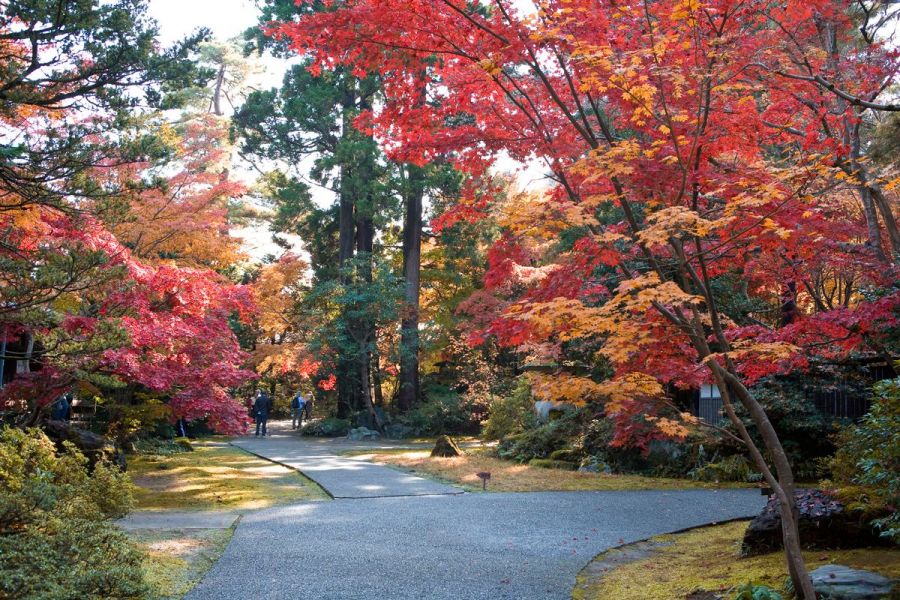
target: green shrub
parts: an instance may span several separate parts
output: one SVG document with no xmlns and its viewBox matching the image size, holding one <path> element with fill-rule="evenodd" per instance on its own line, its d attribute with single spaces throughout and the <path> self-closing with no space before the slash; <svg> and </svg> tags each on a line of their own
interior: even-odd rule
<svg viewBox="0 0 900 600">
<path fill-rule="evenodd" d="M 528 465 L 542 468 L 568 470 L 573 471 L 578 468 L 578 463 L 569 461 L 548 459 L 540 459 L 536 458 L 529 461 Z"/>
<path fill-rule="evenodd" d="M 147 592 L 141 569 L 143 555 L 108 519 L 124 516 L 132 506 L 131 485 L 127 477 L 116 468 L 99 463 L 89 474 L 85 457 L 67 442 L 65 452 L 57 453 L 54 444 L 39 430 L 25 431 L 7 428 L 0 431 L 0 598 L 36 598 L 51 600 L 142 598 Z"/>
<path fill-rule="evenodd" d="M 489 406 L 489 416 L 483 425 L 482 438 L 489 440 L 497 440 L 535 426 L 534 402 L 528 381 L 522 377 L 511 394 L 503 397 L 494 399 Z"/>
<path fill-rule="evenodd" d="M 313 421 L 304 425 L 301 431 L 303 435 L 322 437 L 339 437 L 347 435 L 351 427 L 351 422 L 346 419 L 340 419 L 332 417 L 328 417 L 317 421 Z"/>
<path fill-rule="evenodd" d="M 754 470 L 747 459 L 740 455 L 731 455 L 716 462 L 712 462 L 698 467 L 688 472 L 691 478 L 698 481 L 722 481 L 753 482 L 761 480 L 761 475 Z"/>
<path fill-rule="evenodd" d="M 432 435 L 461 434 L 477 432 L 478 423 L 466 406 L 461 396 L 444 386 L 438 385 L 428 385 L 424 391 L 425 400 L 397 418 L 397 422 L 411 428 L 415 435 Z"/>
<path fill-rule="evenodd" d="M 580 410 L 573 410 L 565 413 L 559 418 L 544 425 L 526 430 L 520 433 L 505 437 L 498 446 L 498 457 L 506 459 L 511 459 L 524 464 L 535 458 L 547 458 L 554 452 L 562 449 L 571 447 L 571 441 L 577 438 L 582 429 L 581 421 L 584 413 Z"/>
<path fill-rule="evenodd" d="M 154 437 L 140 439 L 134 442 L 134 451 L 139 454 L 164 456 L 193 451 L 193 448 L 187 438 L 163 439 Z"/>
<path fill-rule="evenodd" d="M 861 510 L 864 514 L 877 518 L 872 522 L 888 538 L 900 543 L 900 511 L 895 510 L 900 504 L 900 378 L 880 382 L 874 387 L 875 397 L 869 411 L 858 424 L 846 428 L 837 437 L 838 449 L 830 464 L 833 480 L 839 498 L 844 501 L 851 510 Z"/>
<path fill-rule="evenodd" d="M 552 460 L 558 460 L 570 462 L 577 464 L 580 463 L 583 457 L 579 452 L 571 448 L 562 448 L 551 453 L 548 457 Z"/>
<path fill-rule="evenodd" d="M 748 583 L 735 589 L 735 594 L 731 600 L 783 600 L 783 596 L 774 589 L 764 585 L 755 585 Z"/>
</svg>

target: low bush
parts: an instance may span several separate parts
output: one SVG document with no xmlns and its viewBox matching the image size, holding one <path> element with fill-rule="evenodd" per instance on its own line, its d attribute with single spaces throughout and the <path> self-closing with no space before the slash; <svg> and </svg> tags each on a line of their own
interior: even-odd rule
<svg viewBox="0 0 900 600">
<path fill-rule="evenodd" d="M 506 396 L 494 399 L 489 406 L 489 416 L 483 425 L 482 438 L 489 440 L 498 440 L 510 435 L 518 433 L 535 426 L 534 401 L 528 381 L 522 377 L 512 393 Z"/>
<path fill-rule="evenodd" d="M 731 600 L 784 600 L 782 594 L 770 587 L 763 585 L 755 585 L 751 583 L 747 583 L 736 588 Z"/>
<path fill-rule="evenodd" d="M 541 426 L 528 429 L 520 433 L 505 437 L 498 446 L 498 456 L 505 459 L 509 459 L 524 463 L 536 458 L 549 458 L 553 452 L 571 447 L 571 441 L 579 435 L 583 427 L 581 422 L 585 416 L 582 410 L 573 410 L 565 413 L 559 418 Z"/>
<path fill-rule="evenodd" d="M 400 416 L 395 420 L 411 429 L 415 435 L 476 434 L 480 424 L 471 411 L 467 410 L 465 403 L 460 395 L 444 386 L 433 384 L 425 387 L 423 394 L 426 400 Z"/>
<path fill-rule="evenodd" d="M 755 471 L 747 459 L 740 455 L 732 455 L 715 462 L 711 462 L 695 468 L 688 473 L 691 479 L 699 481 L 715 481 L 756 482 L 761 480 L 761 474 Z"/>
<path fill-rule="evenodd" d="M 0 598 L 40 598 L 44 600 L 107 599 L 143 598 L 147 592 L 141 568 L 143 556 L 126 537 L 109 519 L 124 516 L 132 505 L 132 487 L 127 477 L 116 468 L 100 463 L 89 473 L 85 457 L 66 441 L 66 451 L 57 454 L 54 444 L 41 432 L 6 428 L 0 432 Z"/>
<path fill-rule="evenodd" d="M 846 504 L 848 509 L 861 511 L 863 515 L 874 519 L 873 523 L 883 535 L 900 544 L 900 511 L 896 510 L 900 503 L 900 378 L 880 382 L 874 387 L 875 398 L 869 411 L 858 424 L 846 428 L 837 437 L 838 450 L 829 464 L 837 496 Z"/>
<path fill-rule="evenodd" d="M 346 436 L 352 426 L 350 420 L 331 417 L 310 422 L 303 426 L 301 433 L 304 435 L 319 437 L 337 437 Z"/>
<path fill-rule="evenodd" d="M 165 456 L 170 455 L 193 451 L 193 447 L 187 438 L 162 439 L 154 437 L 149 437 L 136 440 L 133 445 L 134 451 L 140 454 Z"/>
<path fill-rule="evenodd" d="M 575 471 L 578 467 L 578 463 L 563 460 L 545 459 L 531 459 L 528 464 L 532 466 L 543 468 L 554 469 L 568 470 Z"/>
</svg>

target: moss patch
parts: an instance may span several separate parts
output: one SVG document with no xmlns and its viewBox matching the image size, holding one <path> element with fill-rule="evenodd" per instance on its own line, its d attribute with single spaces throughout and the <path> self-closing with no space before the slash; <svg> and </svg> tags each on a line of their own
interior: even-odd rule
<svg viewBox="0 0 900 600">
<path fill-rule="evenodd" d="M 710 527 L 702 528 L 679 534 L 660 536 L 642 544 L 650 552 L 635 556 L 631 546 L 609 551 L 599 556 L 579 576 L 573 595 L 574 600 L 643 600 L 650 598 L 683 599 L 693 592 L 700 590 L 720 592 L 748 582 L 780 589 L 788 576 L 782 553 L 746 558 L 739 558 L 740 543 L 748 522 L 741 521 Z M 836 563 L 876 572 L 889 577 L 900 577 L 900 549 L 875 548 L 832 551 L 805 552 L 804 556 L 810 570 L 826 564 Z"/>
<path fill-rule="evenodd" d="M 173 600 L 182 598 L 202 577 L 221 555 L 233 535 L 233 529 L 193 529 L 189 530 L 142 530 L 129 532 L 128 536 L 134 540 L 146 553 L 143 567 L 145 579 L 151 588 L 150 600 Z"/>
<path fill-rule="evenodd" d="M 281 504 L 307 500 L 327 499 L 327 495 L 314 483 L 293 470 L 258 458 L 240 449 L 217 442 L 198 442 L 193 444 L 196 451 L 163 456 L 141 455 L 130 457 L 128 471 L 137 487 L 135 497 L 137 510 L 232 510 L 255 509 Z"/>
<path fill-rule="evenodd" d="M 489 455 L 490 449 L 465 449 L 466 455 L 446 458 L 430 456 L 430 451 L 410 450 L 382 451 L 367 453 L 355 453 L 361 458 L 398 467 L 423 476 L 429 477 L 460 486 L 470 491 L 481 491 L 483 485 L 475 473 L 487 471 L 491 473 L 487 491 L 506 492 L 621 490 L 718 488 L 723 486 L 718 484 L 679 479 L 657 478 L 632 475 L 611 475 L 542 468 L 503 460 Z"/>
</svg>

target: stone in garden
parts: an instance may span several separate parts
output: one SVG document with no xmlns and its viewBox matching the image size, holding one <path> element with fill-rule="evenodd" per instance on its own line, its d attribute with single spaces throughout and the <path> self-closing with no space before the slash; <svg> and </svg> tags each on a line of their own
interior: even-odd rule
<svg viewBox="0 0 900 600">
<path fill-rule="evenodd" d="M 352 429 L 347 433 L 347 438 L 354 441 L 371 440 L 378 440 L 381 436 L 379 432 L 363 427 Z"/>
<path fill-rule="evenodd" d="M 893 588 L 896 583 L 885 577 L 868 571 L 852 569 L 842 565 L 825 565 L 811 572 L 810 576 L 817 593 L 832 600 L 877 600 L 889 597 Z"/>
<path fill-rule="evenodd" d="M 415 432 L 414 428 L 408 426 L 401 423 L 392 423 L 387 425 L 386 425 L 384 429 L 386 437 L 390 439 L 405 439 L 413 436 Z"/>
<path fill-rule="evenodd" d="M 463 454 L 462 450 L 458 446 L 449 436 L 443 435 L 437 438 L 435 445 L 431 453 L 431 457 L 452 457 L 459 456 Z"/>
<path fill-rule="evenodd" d="M 64 421 L 52 421 L 45 422 L 42 428 L 45 433 L 61 451 L 64 441 L 70 442 L 83 453 L 88 460 L 91 468 L 98 462 L 105 462 L 118 465 L 124 471 L 126 467 L 125 454 L 108 439 L 92 432 L 75 427 Z"/>
<path fill-rule="evenodd" d="M 827 549 L 865 547 L 873 545 L 883 545 L 887 542 L 877 534 L 867 523 L 861 522 L 858 516 L 846 510 L 842 503 L 823 491 L 812 489 L 795 489 L 799 515 L 800 536 L 805 549 Z M 781 519 L 780 508 L 776 499 L 772 496 L 761 513 L 751 521 L 745 533 L 742 546 L 742 556 L 752 556 L 776 551 L 782 548 Z"/>
</svg>

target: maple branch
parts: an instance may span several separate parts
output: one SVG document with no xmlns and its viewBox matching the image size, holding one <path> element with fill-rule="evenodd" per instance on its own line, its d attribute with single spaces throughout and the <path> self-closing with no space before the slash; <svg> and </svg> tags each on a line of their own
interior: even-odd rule
<svg viewBox="0 0 900 600">
<path fill-rule="evenodd" d="M 481 23 L 463 9 L 459 8 L 450 0 L 442 0 L 443 3 L 449 7 L 455 12 L 459 14 L 476 27 L 491 36 L 494 37 L 504 44 L 508 46 L 510 43 L 505 37 L 495 32 L 490 28 Z"/>
</svg>

